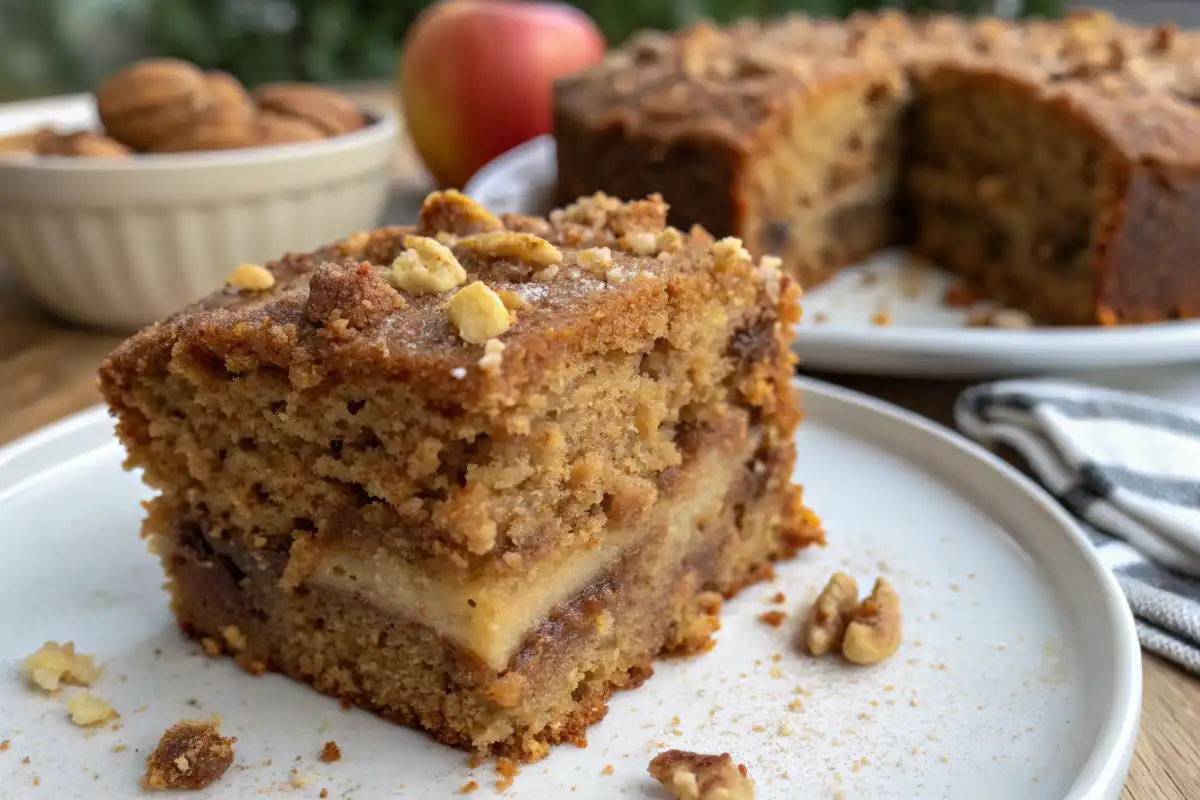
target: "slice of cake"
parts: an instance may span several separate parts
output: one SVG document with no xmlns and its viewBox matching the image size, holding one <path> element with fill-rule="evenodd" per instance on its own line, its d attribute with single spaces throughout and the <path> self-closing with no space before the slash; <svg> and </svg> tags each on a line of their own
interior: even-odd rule
<svg viewBox="0 0 1200 800">
<path fill-rule="evenodd" d="M 595 67 L 563 80 L 556 88 L 555 130 L 560 198 L 601 190 L 623 198 L 661 191 L 677 225 L 701 224 L 716 235 L 738 235 L 753 255 L 780 255 L 784 270 L 809 288 L 884 246 L 901 243 L 964 277 L 977 292 L 1052 325 L 1105 325 L 1200 317 L 1200 273 L 1191 265 L 1200 247 L 1200 228 L 1190 222 L 1200 208 L 1200 104 L 1200 34 L 1162 26 L 1152 29 L 1125 25 L 1104 12 L 1079 11 L 1062 20 L 1010 22 L 886 12 L 833 21 L 796 16 L 769 22 L 748 21 L 724 30 L 703 23 L 673 34 L 649 32 L 633 37 Z"/>
<path fill-rule="evenodd" d="M 755 263 L 738 241 L 666 227 L 667 206 L 657 197 L 626 204 L 598 195 L 542 218 L 495 217 L 457 192 L 428 197 L 416 225 L 360 234 L 310 255 L 290 255 L 264 267 L 242 265 L 222 291 L 127 340 L 101 367 L 102 386 L 134 465 L 160 493 L 150 504 L 144 532 L 165 565 L 178 624 L 213 654 L 228 653 L 249 671 L 278 670 L 352 704 L 427 730 L 442 742 L 533 760 L 559 741 L 583 742 L 585 726 L 603 717 L 610 692 L 644 681 L 657 654 L 708 647 L 721 598 L 770 573 L 770 562 L 822 538 L 791 479 L 797 410 L 789 345 L 799 289 L 768 260 Z"/>
</svg>

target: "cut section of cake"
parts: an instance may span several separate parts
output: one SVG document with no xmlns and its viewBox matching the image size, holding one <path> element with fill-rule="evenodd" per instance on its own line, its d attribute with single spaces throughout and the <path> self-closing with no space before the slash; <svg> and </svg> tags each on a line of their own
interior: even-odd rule
<svg viewBox="0 0 1200 800">
<path fill-rule="evenodd" d="M 1200 34 L 1168 25 L 1151 28 L 1128 26 L 1105 12 L 1079 10 L 1060 20 L 1007 21 L 885 11 L 832 20 L 796 16 L 770 21 L 749 20 L 722 30 L 704 22 L 678 32 L 637 34 L 596 66 L 561 81 L 556 88 L 554 120 L 559 197 L 568 198 L 601 190 L 622 198 L 662 192 L 678 225 L 702 224 L 715 235 L 738 235 L 753 255 L 780 255 L 785 270 L 809 289 L 886 245 L 900 244 L 964 277 L 976 292 L 1052 325 L 1109 325 L 1200 317 L 1200 280 L 1191 255 L 1200 250 L 1200 229 L 1189 222 L 1200 208 L 1200 103 Z"/>
<path fill-rule="evenodd" d="M 165 566 L 177 622 L 212 654 L 228 653 L 249 671 L 275 670 L 454 745 L 524 759 L 539 758 L 553 742 L 583 742 L 585 727 L 603 716 L 610 692 L 645 680 L 658 653 L 700 651 L 709 646 L 721 598 L 770 573 L 771 563 L 823 537 L 792 479 L 798 411 L 789 346 L 800 290 L 770 259 L 754 262 L 739 241 L 666 226 L 667 207 L 657 196 L 625 204 L 598 194 L 541 218 L 493 215 L 455 191 L 427 197 L 417 224 L 359 234 L 317 252 L 239 268 L 223 290 L 126 341 L 102 366 L 100 382 L 133 465 L 156 490 L 143 531 Z"/>
</svg>

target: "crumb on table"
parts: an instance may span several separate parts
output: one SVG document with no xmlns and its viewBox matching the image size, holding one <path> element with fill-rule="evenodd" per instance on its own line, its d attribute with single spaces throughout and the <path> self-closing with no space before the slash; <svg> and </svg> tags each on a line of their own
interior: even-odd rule
<svg viewBox="0 0 1200 800">
<path fill-rule="evenodd" d="M 735 764 L 728 752 L 720 755 L 702 754 L 678 750 L 669 750 L 658 755 L 649 764 L 648 770 L 651 776 L 672 792 L 677 800 L 754 800 L 754 781 L 749 777 L 744 765 Z"/>
<path fill-rule="evenodd" d="M 342 754 L 339 746 L 333 741 L 328 741 L 323 746 L 320 753 L 320 760 L 325 763 L 332 763 L 340 760 Z"/>
<path fill-rule="evenodd" d="M 82 727 L 95 725 L 120 716 L 116 710 L 105 700 L 87 691 L 83 691 L 71 698 L 67 705 L 67 711 L 73 723 Z"/>
<path fill-rule="evenodd" d="M 154 752 L 148 758 L 142 787 L 149 789 L 203 789 L 220 779 L 233 761 L 233 745 L 237 740 L 233 737 L 222 737 L 216 727 L 207 722 L 185 720 L 170 727 L 162 736 Z"/>
<path fill-rule="evenodd" d="M 759 620 L 768 625 L 777 628 L 781 626 L 787 615 L 786 612 L 779 610 L 770 610 L 759 615 Z"/>
<path fill-rule="evenodd" d="M 516 760 L 502 757 L 497 759 L 495 770 L 498 777 L 496 784 L 497 791 L 505 791 L 512 786 L 515 778 L 520 774 Z"/>
<path fill-rule="evenodd" d="M 20 671 L 25 680 L 32 686 L 48 692 L 56 691 L 63 683 L 89 686 L 100 676 L 100 669 L 90 654 L 76 653 L 74 643 L 70 641 L 63 644 L 53 641 L 47 641 L 36 651 L 25 658 Z"/>
</svg>

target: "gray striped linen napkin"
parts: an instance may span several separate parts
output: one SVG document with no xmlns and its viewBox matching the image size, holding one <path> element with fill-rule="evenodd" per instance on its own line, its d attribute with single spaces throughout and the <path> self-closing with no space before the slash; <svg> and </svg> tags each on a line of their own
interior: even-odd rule
<svg viewBox="0 0 1200 800">
<path fill-rule="evenodd" d="M 1041 483 L 1076 519 L 1120 584 L 1132 610 L 1142 646 L 1200 675 L 1200 410 L 1136 394 L 1059 381 L 1008 380 L 971 387 L 959 396 L 953 412 L 960 431 L 983 444 L 1007 444 L 1022 456 Z"/>
</svg>

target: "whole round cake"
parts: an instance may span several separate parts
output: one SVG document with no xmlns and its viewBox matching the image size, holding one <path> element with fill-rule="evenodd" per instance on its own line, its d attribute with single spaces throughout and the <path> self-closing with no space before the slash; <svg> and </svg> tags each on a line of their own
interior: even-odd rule
<svg viewBox="0 0 1200 800">
<path fill-rule="evenodd" d="M 674 225 L 699 224 L 718 235 L 738 235 L 754 255 L 778 254 L 786 270 L 808 287 L 887 245 L 899 244 L 964 276 L 979 292 L 999 302 L 1024 309 L 1045 325 L 1114 325 L 1200 316 L 1200 225 L 1191 222 L 1200 211 L 1200 36 L 1165 26 L 1140 29 L 1100 12 L 1079 12 L 1059 21 L 1013 22 L 943 16 L 860 15 L 841 21 L 796 17 L 719 29 L 704 23 L 674 34 L 640 33 L 596 67 L 562 81 L 555 90 L 559 198 L 600 191 L 626 198 L 659 191 L 670 204 Z"/>
</svg>

